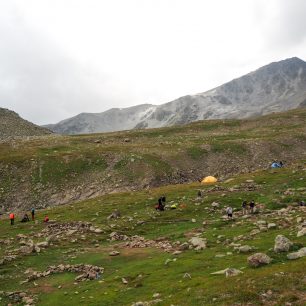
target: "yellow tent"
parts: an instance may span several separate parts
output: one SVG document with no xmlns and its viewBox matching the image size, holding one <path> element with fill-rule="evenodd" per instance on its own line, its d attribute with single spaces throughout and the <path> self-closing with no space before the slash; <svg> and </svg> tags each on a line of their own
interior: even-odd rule
<svg viewBox="0 0 306 306">
<path fill-rule="evenodd" d="M 201 182 L 201 184 L 212 184 L 217 182 L 217 179 L 215 177 L 211 176 L 208 176 L 204 178 Z"/>
</svg>

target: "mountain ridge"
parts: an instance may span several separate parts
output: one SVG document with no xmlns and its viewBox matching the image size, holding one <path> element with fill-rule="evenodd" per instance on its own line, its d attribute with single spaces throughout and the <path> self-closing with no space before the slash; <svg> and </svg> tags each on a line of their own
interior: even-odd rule
<svg viewBox="0 0 306 306">
<path fill-rule="evenodd" d="M 0 108 L 0 140 L 3 140 L 12 137 L 35 136 L 40 136 L 49 134 L 53 133 L 51 131 L 43 127 L 38 126 L 22 118 L 15 112 L 11 110 L 4 108 Z"/>
<path fill-rule="evenodd" d="M 66 119 L 54 125 L 45 125 L 56 133 L 71 134 L 81 134 L 145 128 L 154 128 L 185 124 L 196 121 L 210 119 L 240 119 L 293 109 L 306 104 L 306 62 L 296 57 L 291 58 L 271 63 L 240 77 L 207 91 L 193 95 L 186 95 L 174 100 L 160 105 L 142 104 L 127 108 L 113 108 L 101 113 L 82 113 L 74 117 Z"/>
</svg>

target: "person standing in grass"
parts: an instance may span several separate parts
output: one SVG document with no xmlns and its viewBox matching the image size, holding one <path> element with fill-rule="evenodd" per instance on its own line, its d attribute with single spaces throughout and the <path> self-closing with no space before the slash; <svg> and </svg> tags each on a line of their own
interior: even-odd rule
<svg viewBox="0 0 306 306">
<path fill-rule="evenodd" d="M 32 221 L 36 220 L 35 219 L 35 210 L 33 207 L 31 210 Z"/>
<path fill-rule="evenodd" d="M 242 204 L 242 214 L 245 215 L 247 214 L 247 201 L 244 200 Z"/>
<path fill-rule="evenodd" d="M 255 204 L 254 200 L 252 200 L 249 205 L 250 205 L 250 213 L 252 213 L 252 215 L 255 211 Z"/>
<path fill-rule="evenodd" d="M 14 213 L 10 213 L 10 215 L 9 216 L 11 225 L 14 225 L 14 221 L 15 217 Z"/>
<path fill-rule="evenodd" d="M 226 211 L 228 218 L 228 219 L 232 219 L 233 215 L 233 211 L 232 207 L 228 206 L 226 210 Z"/>
</svg>

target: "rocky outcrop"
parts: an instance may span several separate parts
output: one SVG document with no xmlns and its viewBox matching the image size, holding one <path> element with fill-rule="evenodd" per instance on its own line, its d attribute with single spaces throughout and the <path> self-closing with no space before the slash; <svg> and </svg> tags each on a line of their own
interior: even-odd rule
<svg viewBox="0 0 306 306">
<path fill-rule="evenodd" d="M 29 271 L 29 275 L 30 274 L 25 282 L 27 282 L 35 280 L 40 278 L 49 276 L 53 274 L 64 273 L 64 272 L 81 273 L 81 274 L 76 277 L 75 280 L 76 281 L 92 280 L 100 278 L 100 275 L 104 272 L 104 268 L 87 264 L 67 265 L 59 264 L 61 265 L 55 266 L 50 266 L 47 270 L 43 272 Z"/>
<path fill-rule="evenodd" d="M 16 113 L 8 109 L 0 108 L 0 141 L 17 137 L 32 136 L 39 136 L 51 134 L 52 132 L 46 128 L 40 127 L 30 122 L 23 119 Z"/>
</svg>

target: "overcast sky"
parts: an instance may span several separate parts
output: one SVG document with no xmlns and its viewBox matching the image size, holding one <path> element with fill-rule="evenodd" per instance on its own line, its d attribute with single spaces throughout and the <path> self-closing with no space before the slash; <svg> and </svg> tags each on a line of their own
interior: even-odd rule
<svg viewBox="0 0 306 306">
<path fill-rule="evenodd" d="M 11 109 L 19 113 L 22 117 L 38 124 L 54 123 L 82 112 L 101 112 L 113 107 L 126 107 L 144 103 L 161 104 L 187 94 L 193 94 L 211 89 L 271 62 L 295 56 L 306 59 L 306 0 L 300 0 L 37 0 L 0 0 L 0 106 Z"/>
</svg>

